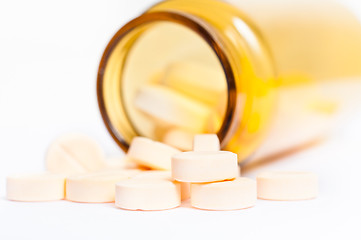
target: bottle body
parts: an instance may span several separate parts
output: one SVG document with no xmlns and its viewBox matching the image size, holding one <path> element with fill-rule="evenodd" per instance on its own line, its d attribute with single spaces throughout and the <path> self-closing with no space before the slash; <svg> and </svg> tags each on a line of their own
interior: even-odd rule
<svg viewBox="0 0 361 240">
<path fill-rule="evenodd" d="M 297 120 L 302 116 L 311 115 L 307 120 L 312 125 L 315 120 L 320 126 L 324 118 L 315 117 L 315 113 L 320 111 L 310 99 L 299 101 L 305 92 L 310 92 L 309 81 L 300 81 L 308 86 L 295 90 L 277 91 L 298 77 L 289 77 L 281 83 L 279 79 L 285 79 L 282 74 L 276 74 L 277 66 L 272 55 L 272 49 L 257 26 L 244 14 L 232 5 L 213 0 L 205 1 L 172 0 L 159 3 L 120 29 L 110 42 L 101 61 L 98 74 L 98 95 L 99 105 L 105 124 L 115 140 L 125 151 L 134 136 L 141 135 L 164 142 L 176 133 L 181 132 L 185 142 L 181 143 L 183 150 L 190 150 L 192 135 L 199 133 L 217 133 L 221 141 L 221 148 L 237 153 L 241 162 L 249 158 L 264 141 L 271 125 L 284 125 L 275 123 L 275 115 L 281 116 L 283 122 L 291 116 Z M 280 107 L 277 102 L 291 102 L 296 98 L 299 103 Z M 277 113 L 281 108 L 284 115 Z"/>
</svg>

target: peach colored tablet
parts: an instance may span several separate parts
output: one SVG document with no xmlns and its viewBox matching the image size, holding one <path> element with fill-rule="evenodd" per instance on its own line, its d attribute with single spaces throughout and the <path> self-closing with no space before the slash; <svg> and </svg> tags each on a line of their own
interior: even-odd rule
<svg viewBox="0 0 361 240">
<path fill-rule="evenodd" d="M 170 171 L 163 171 L 155 170 L 152 170 L 148 171 L 144 171 L 138 174 L 133 177 L 135 179 L 158 179 L 173 180 Z M 189 199 L 190 195 L 190 183 L 184 182 L 180 182 L 181 190 L 181 200 L 184 200 Z"/>
<path fill-rule="evenodd" d="M 179 206 L 181 202 L 180 184 L 172 181 L 159 179 L 130 179 L 121 181 L 116 184 L 116 190 L 115 205 L 120 208 L 130 210 L 162 210 L 174 208 Z"/>
<path fill-rule="evenodd" d="M 237 155 L 234 153 L 226 151 L 210 152 L 200 151 L 202 152 L 185 152 L 177 154 L 172 157 L 172 177 L 176 180 L 182 182 L 210 182 L 236 178 L 239 174 L 238 172 Z"/>
<path fill-rule="evenodd" d="M 162 82 L 166 85 L 192 98 L 208 104 L 213 106 L 218 104 L 225 98 L 227 86 L 225 77 L 223 72 L 214 67 L 207 64 L 201 63 L 194 61 L 182 61 L 171 64 L 165 72 Z"/>
<path fill-rule="evenodd" d="M 44 173 L 39 174 L 20 174 L 9 176 L 7 178 L 6 190 L 7 192 L 7 197 L 9 200 L 22 201 L 48 201 L 59 200 L 64 199 L 65 191 L 65 175 L 60 174 Z"/>
<path fill-rule="evenodd" d="M 66 180 L 66 199 L 72 201 L 76 202 L 95 203 L 110 202 L 114 202 L 115 196 L 115 184 L 121 180 L 128 179 L 141 171 L 135 170 L 120 170 L 118 171 L 106 171 L 75 176 L 68 177 Z"/>
<path fill-rule="evenodd" d="M 191 183 L 191 205 L 197 208 L 209 210 L 231 210 L 242 209 L 252 207 L 256 204 L 257 194 L 257 190 L 256 183 L 254 180 L 247 178 L 241 177 L 233 180 L 217 182 L 209 183 Z"/>
<path fill-rule="evenodd" d="M 161 85 L 146 85 L 141 87 L 140 87 L 134 100 L 134 104 L 137 109 L 160 122 L 165 126 L 172 127 L 177 127 L 194 132 L 203 132 L 206 126 L 207 122 L 211 115 L 212 110 L 209 106 L 182 94 L 175 90 Z"/>
<path fill-rule="evenodd" d="M 97 143 L 97 142 L 87 136 L 79 134 L 68 134 L 60 137 L 55 140 L 49 147 L 46 156 L 46 166 L 47 170 L 54 173 L 73 174 L 79 174 L 99 170 L 105 167 L 104 156 L 103 150 L 101 148 Z"/>
<path fill-rule="evenodd" d="M 171 157 L 176 154 L 181 152 L 177 149 L 162 143 L 143 137 L 135 137 L 132 141 L 129 149 L 126 156 L 129 160 L 141 165 L 154 169 L 161 170 L 170 170 L 171 166 Z"/>
<path fill-rule="evenodd" d="M 257 176 L 257 180 L 258 198 L 268 200 L 300 200 L 311 199 L 316 197 L 318 193 L 318 179 L 316 175 L 312 173 L 308 172 L 299 172 L 277 171 L 272 171 L 262 173 Z"/>
</svg>

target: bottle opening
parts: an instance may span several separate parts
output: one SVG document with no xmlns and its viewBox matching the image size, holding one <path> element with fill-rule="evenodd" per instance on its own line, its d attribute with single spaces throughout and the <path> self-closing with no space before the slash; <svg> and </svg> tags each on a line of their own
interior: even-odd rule
<svg viewBox="0 0 361 240">
<path fill-rule="evenodd" d="M 231 119 L 232 107 L 230 101 L 234 85 L 232 71 L 224 54 L 219 44 L 211 33 L 193 20 L 174 13 L 158 13 L 145 14 L 127 24 L 113 37 L 104 53 L 99 69 L 98 80 L 98 100 L 103 119 L 112 136 L 122 148 L 126 149 L 134 136 L 143 136 L 172 145 L 183 150 L 191 150 L 193 135 L 199 133 L 217 133 L 222 141 L 227 128 L 227 119 Z"/>
</svg>

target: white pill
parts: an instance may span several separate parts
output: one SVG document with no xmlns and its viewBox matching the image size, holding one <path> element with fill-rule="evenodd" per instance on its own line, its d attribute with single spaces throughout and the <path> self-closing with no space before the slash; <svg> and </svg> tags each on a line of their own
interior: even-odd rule
<svg viewBox="0 0 361 240">
<path fill-rule="evenodd" d="M 256 181 L 248 178 L 241 177 L 233 180 L 227 181 L 208 183 L 191 183 L 191 205 L 197 208 L 209 210 L 231 210 L 242 209 L 252 207 L 256 204 L 257 196 L 257 190 Z"/>
<path fill-rule="evenodd" d="M 162 143 L 163 142 L 166 144 L 181 150 L 184 151 L 191 151 L 193 147 L 193 142 L 194 134 L 188 131 L 177 128 L 172 128 L 174 129 L 171 129 L 165 133 L 162 139 Z"/>
<path fill-rule="evenodd" d="M 318 193 L 318 179 L 316 175 L 312 173 L 308 172 L 293 172 L 280 171 L 276 172 L 266 172 L 262 173 L 257 176 L 257 184 L 258 198 L 268 200 L 300 200 L 311 199 L 316 197 Z"/>
<path fill-rule="evenodd" d="M 182 182 L 210 182 L 236 178 L 238 175 L 237 155 L 231 152 L 225 151 L 220 151 L 218 152 L 185 152 L 177 154 L 172 157 L 172 177 L 176 180 Z"/>
<path fill-rule="evenodd" d="M 140 172 L 137 170 L 120 170 L 116 171 L 108 171 L 93 173 L 86 174 L 75 176 L 68 177 L 66 180 L 66 199 L 72 201 L 76 202 L 97 203 L 110 202 L 114 202 L 115 196 L 115 184 L 121 180 L 128 179 L 132 176 Z"/>
<path fill-rule="evenodd" d="M 116 184 L 116 190 L 115 205 L 120 208 L 124 209 L 133 210 L 162 210 L 174 208 L 179 206 L 181 202 L 180 184 L 172 181 L 159 179 L 130 179 L 121 181 Z"/>
<path fill-rule="evenodd" d="M 193 141 L 193 151 L 220 151 L 220 142 L 216 134 L 197 134 L 199 135 L 195 135 Z"/>
<path fill-rule="evenodd" d="M 74 174 L 79 174 L 99 170 L 105 167 L 103 150 L 101 148 L 94 140 L 84 135 L 76 134 L 68 134 L 60 137 L 53 142 L 49 147 L 46 156 L 46 167 L 48 171 L 55 173 L 61 173 L 69 175 Z"/>
<path fill-rule="evenodd" d="M 172 181 L 173 180 L 172 176 L 171 171 L 163 171 L 155 170 L 151 170 L 149 171 L 144 171 L 138 174 L 133 177 L 135 179 L 161 179 L 168 180 Z M 182 201 L 190 198 L 190 183 L 186 182 L 180 182 L 181 190 L 181 199 Z"/>
<path fill-rule="evenodd" d="M 126 155 L 129 160 L 141 165 L 148 167 L 152 169 L 161 170 L 171 170 L 171 157 L 176 154 L 181 152 L 177 149 L 162 143 L 143 137 L 134 137 Z"/>
<path fill-rule="evenodd" d="M 202 132 L 206 129 L 207 123 L 211 116 L 212 112 L 210 107 L 204 104 L 181 94 L 169 88 L 159 85 L 147 85 L 139 88 L 139 89 L 134 102 L 136 107 L 141 111 L 156 119 L 169 127 L 175 126 L 195 132 Z"/>
<path fill-rule="evenodd" d="M 217 69 L 208 65 L 195 62 L 179 62 L 173 64 L 168 67 L 166 72 L 162 80 L 164 84 L 173 88 L 193 98 L 204 102 L 210 104 L 214 105 L 219 103 L 226 95 L 226 91 L 227 87 L 224 73 L 221 69 Z"/>
<path fill-rule="evenodd" d="M 14 175 L 7 177 L 7 197 L 9 200 L 22 201 L 48 201 L 59 200 L 64 199 L 65 193 L 65 175 L 59 174 L 45 173 L 40 174 L 22 174 Z"/>
</svg>

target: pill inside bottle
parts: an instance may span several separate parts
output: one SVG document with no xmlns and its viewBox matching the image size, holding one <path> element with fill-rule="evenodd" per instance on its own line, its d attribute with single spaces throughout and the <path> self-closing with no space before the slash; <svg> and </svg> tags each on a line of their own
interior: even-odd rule
<svg viewBox="0 0 361 240">
<path fill-rule="evenodd" d="M 122 95 L 124 99 L 124 108 L 137 134 L 158 140 L 162 139 L 163 135 L 174 128 L 195 133 L 212 132 L 218 131 L 219 126 L 208 126 L 212 118 L 223 118 L 226 106 L 227 88 L 225 76 L 221 65 L 216 55 L 207 43 L 194 32 L 178 24 L 172 23 L 158 23 L 145 32 L 138 39 L 128 54 L 124 67 L 122 87 Z"/>
<path fill-rule="evenodd" d="M 142 136 L 161 141 L 171 132 L 177 131 L 192 136 L 198 133 L 217 133 L 221 126 L 227 106 L 227 80 L 221 63 L 214 50 L 198 33 L 178 23 L 168 22 L 157 22 L 146 25 L 131 37 L 136 38 L 127 52 L 127 59 L 122 59 L 121 55 L 126 46 L 118 45 L 108 60 L 108 66 L 105 70 L 104 77 L 104 91 L 108 93 L 105 97 L 105 105 L 108 116 L 118 134 L 121 134 L 126 142 L 136 136 Z M 176 146 L 192 146 L 192 137 L 186 138 L 180 138 L 178 142 L 171 142 Z M 112 89 L 120 89 L 120 92 L 109 93 Z M 119 64 L 124 64 L 120 72 Z"/>
</svg>

